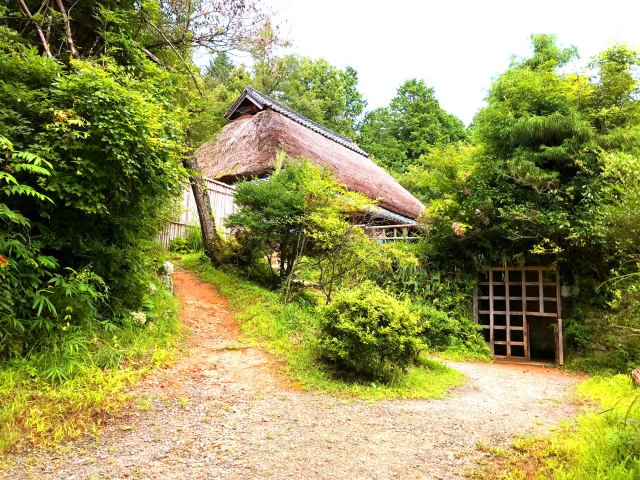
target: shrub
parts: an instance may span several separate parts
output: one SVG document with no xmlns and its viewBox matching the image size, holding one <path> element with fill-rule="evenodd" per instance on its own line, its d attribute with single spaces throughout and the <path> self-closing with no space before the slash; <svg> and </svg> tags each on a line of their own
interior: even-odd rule
<svg viewBox="0 0 640 480">
<path fill-rule="evenodd" d="M 424 343 L 429 349 L 440 350 L 446 349 L 450 344 L 453 337 L 457 334 L 458 326 L 458 322 L 445 313 L 431 306 L 427 305 L 418 304 L 414 306 L 414 312 L 418 317 Z"/>
<path fill-rule="evenodd" d="M 382 245 L 378 256 L 367 261 L 366 266 L 366 277 L 391 294 L 410 299 L 421 325 L 423 339 L 430 350 L 456 352 L 456 357 L 467 358 L 484 358 L 488 351 L 476 325 L 472 320 L 471 297 L 474 280 L 473 276 L 457 271 L 443 271 L 430 264 L 426 251 L 427 246 L 424 241 L 411 244 L 390 244 Z"/>
<path fill-rule="evenodd" d="M 413 308 L 419 319 L 422 340 L 430 351 L 443 352 L 446 357 L 454 360 L 485 359 L 489 358 L 490 352 L 488 347 L 481 335 L 478 325 L 469 318 L 456 316 L 454 312 L 440 310 L 433 305 L 414 303 Z"/>
<path fill-rule="evenodd" d="M 193 253 L 204 250 L 202 235 L 199 227 L 194 227 L 189 229 L 189 234 L 185 237 L 177 237 L 172 240 L 168 250 L 179 253 Z"/>
<path fill-rule="evenodd" d="M 342 370 L 360 377 L 375 379 L 388 380 L 399 370 L 404 370 L 416 361 L 419 351 L 424 347 L 419 337 L 420 329 L 417 315 L 411 309 L 408 303 L 400 301 L 372 283 L 365 283 L 359 287 L 346 291 L 339 292 L 334 301 L 322 309 L 320 328 L 321 333 L 320 346 L 323 357 Z"/>
<path fill-rule="evenodd" d="M 84 348 L 77 340 L 81 330 L 86 338 L 92 338 L 96 329 L 125 322 L 129 311 L 140 310 L 150 279 L 150 263 L 145 251 L 148 243 L 156 237 L 174 197 L 180 192 L 184 171 L 181 165 L 184 145 L 177 109 L 170 107 L 163 89 L 167 79 L 157 75 L 138 77 L 108 62 L 79 61 L 66 65 L 43 56 L 18 40 L 11 30 L 0 26 L 0 132 L 0 313 L 0 361 L 49 352 L 52 358 L 71 357 Z"/>
</svg>

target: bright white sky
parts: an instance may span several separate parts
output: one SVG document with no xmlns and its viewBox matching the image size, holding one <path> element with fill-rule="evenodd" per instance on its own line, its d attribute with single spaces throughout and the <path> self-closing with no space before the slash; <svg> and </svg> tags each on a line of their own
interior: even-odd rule
<svg viewBox="0 0 640 480">
<path fill-rule="evenodd" d="M 446 0 L 442 1 L 390 0 L 263 0 L 275 13 L 275 20 L 285 37 L 291 40 L 293 52 L 312 57 L 323 57 L 340 68 L 350 65 L 359 72 L 359 87 L 368 102 L 368 109 L 387 105 L 402 81 L 414 77 L 424 79 L 428 85 L 434 87 L 442 106 L 468 124 L 481 106 L 492 78 L 507 68 L 513 55 L 526 56 L 530 51 L 529 37 L 531 33 L 553 33 L 558 35 L 561 46 L 577 46 L 583 63 L 590 57 L 614 43 L 621 42 L 640 48 L 640 0 L 527 0 Z"/>
</svg>

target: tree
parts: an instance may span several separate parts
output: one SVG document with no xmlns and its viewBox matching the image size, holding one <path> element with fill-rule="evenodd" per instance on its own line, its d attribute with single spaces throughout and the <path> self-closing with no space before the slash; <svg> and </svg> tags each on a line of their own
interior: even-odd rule
<svg viewBox="0 0 640 480">
<path fill-rule="evenodd" d="M 123 320 L 129 310 L 138 309 L 148 288 L 147 259 L 143 252 L 144 243 L 154 238 L 167 206 L 179 191 L 184 172 L 179 164 L 183 151 L 182 133 L 174 110 L 169 110 L 161 92 L 166 79 L 159 68 L 148 78 L 134 78 L 122 67 L 77 60 L 67 67 L 55 59 L 40 56 L 35 49 L 20 41 L 16 33 L 0 27 L 0 71 L 4 80 L 0 93 L 0 126 L 5 137 L 3 150 L 21 152 L 7 155 L 0 165 L 1 176 L 11 185 L 1 208 L 5 212 L 19 212 L 24 221 L 10 223 L 0 243 L 0 253 L 7 263 L 3 278 L 0 297 L 18 299 L 1 312 L 0 336 L 12 343 L 8 355 L 40 352 L 55 339 L 63 339 L 104 319 L 115 322 Z M 31 167 L 13 161 L 16 157 L 33 161 Z M 93 285 L 107 285 L 98 296 Z"/>
<path fill-rule="evenodd" d="M 269 269 L 272 265 L 272 253 L 277 255 L 278 272 L 271 270 L 273 280 L 288 289 L 303 256 L 317 257 L 330 256 L 335 260 L 334 267 L 345 273 L 344 265 L 338 265 L 336 258 L 343 245 L 336 245 L 335 233 L 346 245 L 359 234 L 348 222 L 349 216 L 363 211 L 370 202 L 360 194 L 351 192 L 335 181 L 331 172 L 317 167 L 304 159 L 290 160 L 285 164 L 286 158 L 281 154 L 275 171 L 269 178 L 242 182 L 238 185 L 235 198 L 238 210 L 227 219 L 227 226 L 238 230 L 240 241 L 246 244 L 255 256 L 265 259 Z M 323 284 L 329 288 L 336 280 L 339 271 L 335 270 L 323 277 Z"/>
<path fill-rule="evenodd" d="M 59 0 L 19 0 L 9 3 L 9 9 L 18 15 L 8 15 L 9 26 L 18 31 L 24 31 L 46 56 L 52 56 L 52 52 L 64 58 L 94 58 L 106 54 L 117 57 L 122 63 L 130 62 L 139 66 L 142 57 L 173 68 L 184 62 L 179 57 L 189 61 L 189 53 L 195 48 L 216 52 L 237 49 L 250 51 L 266 48 L 275 35 L 268 38 L 262 35 L 267 24 L 273 29 L 264 10 L 258 1 L 248 0 L 198 0 L 186 2 L 176 2 L 168 0 L 154 0 L 142 3 L 130 0 L 96 2 L 92 0 L 67 1 Z M 188 65 L 182 65 L 183 72 Z M 113 50 L 118 46 L 118 54 Z"/>
<path fill-rule="evenodd" d="M 125 321 L 131 312 L 142 309 L 152 268 L 144 249 L 169 217 L 186 178 L 182 163 L 187 163 L 210 118 L 212 109 L 202 88 L 202 80 L 190 57 L 195 45 L 246 47 L 254 25 L 243 13 L 253 9 L 254 2 L 148 2 L 38 1 L 20 0 L 0 7 L 4 22 L 0 29 L 0 128 L 2 132 L 0 174 L 9 190 L 2 189 L 1 220 L 7 227 L 0 235 L 0 318 L 0 355 L 7 356 L 45 351 L 78 352 L 84 347 L 75 342 L 83 333 Z M 267 42 L 256 39 L 261 48 L 267 48 Z"/>
<path fill-rule="evenodd" d="M 255 65 L 255 74 L 252 84 L 258 89 L 312 120 L 347 137 L 353 137 L 355 133 L 355 126 L 366 104 L 361 93 L 357 91 L 358 74 L 351 66 L 342 70 L 330 65 L 327 60 L 289 55 L 277 59 L 259 58 Z"/>
<path fill-rule="evenodd" d="M 210 81 L 214 84 L 227 84 L 231 79 L 235 67 L 229 56 L 226 52 L 222 51 L 216 54 L 214 58 L 210 61 L 205 70 L 204 75 L 205 79 Z"/>
<path fill-rule="evenodd" d="M 492 84 L 486 107 L 477 116 L 473 129 L 477 145 L 473 157 L 475 165 L 472 176 L 460 186 L 449 205 L 431 218 L 434 241 L 441 240 L 450 247 L 433 247 L 460 259 L 472 257 L 484 263 L 502 263 L 525 262 L 545 263 L 560 262 L 569 278 L 575 275 L 591 282 L 605 280 L 620 254 L 606 238 L 608 220 L 602 214 L 603 206 L 617 203 L 603 170 L 609 156 L 623 154 L 638 155 L 640 144 L 636 68 L 639 58 L 626 47 L 612 47 L 592 61 L 593 75 L 570 73 L 564 68 L 576 53 L 574 48 L 560 49 L 552 35 L 532 36 L 534 52 L 530 58 L 518 60 Z"/>
<path fill-rule="evenodd" d="M 367 114 L 361 126 L 358 139 L 359 144 L 375 158 L 377 162 L 393 171 L 403 172 L 422 155 L 428 153 L 431 147 L 465 140 L 467 136 L 464 126 L 461 121 L 441 108 L 433 89 L 426 86 L 423 80 L 410 79 L 406 81 L 398 88 L 397 93 L 390 103 L 389 107 L 375 110 Z"/>
<path fill-rule="evenodd" d="M 222 88 L 205 93 L 200 75 L 191 58 L 194 49 L 199 48 L 220 53 L 219 67 L 226 65 L 223 51 L 233 49 L 267 52 L 278 41 L 276 32 L 256 0 L 203 0 L 187 2 L 156 0 L 149 2 L 101 2 L 97 7 L 94 1 L 65 2 L 61 0 L 49 0 L 42 2 L 19 0 L 15 6 L 15 15 L 8 16 L 10 25 L 18 31 L 23 31 L 50 58 L 55 51 L 59 61 L 68 62 L 72 59 L 99 59 L 125 66 L 136 76 L 145 76 L 155 70 L 148 65 L 153 62 L 167 73 L 163 87 L 184 112 L 175 117 L 183 122 L 184 139 L 188 144 L 184 151 L 185 155 L 192 155 L 199 143 L 193 143 L 212 137 L 213 129 L 221 127 L 220 103 L 214 95 L 227 92 Z M 206 244 L 213 248 L 219 241 L 208 220 L 211 210 L 208 196 L 198 191 L 201 174 L 194 159 L 187 158 L 183 161 L 195 193 L 200 218 L 204 218 L 202 234 Z M 210 121 L 206 126 L 199 121 Z M 202 139 L 205 130 L 209 134 Z M 211 259 L 216 262 L 217 254 Z"/>
<path fill-rule="evenodd" d="M 408 167 L 406 172 L 398 175 L 399 182 L 428 207 L 427 214 L 429 215 L 453 201 L 468 179 L 472 176 L 476 168 L 476 161 L 477 147 L 464 143 L 454 143 L 441 146 L 432 147 L 429 152 L 421 157 Z"/>
</svg>

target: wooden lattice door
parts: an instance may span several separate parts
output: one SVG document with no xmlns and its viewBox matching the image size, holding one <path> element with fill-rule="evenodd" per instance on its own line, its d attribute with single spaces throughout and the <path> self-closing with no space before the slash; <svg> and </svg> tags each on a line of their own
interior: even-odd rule
<svg viewBox="0 0 640 480">
<path fill-rule="evenodd" d="M 476 322 L 482 326 L 482 333 L 490 348 L 492 355 L 501 358 L 532 359 L 532 353 L 545 352 L 552 355 L 557 363 L 563 364 L 562 321 L 559 276 L 554 266 L 547 267 L 494 267 L 479 277 L 474 297 L 474 315 Z"/>
</svg>

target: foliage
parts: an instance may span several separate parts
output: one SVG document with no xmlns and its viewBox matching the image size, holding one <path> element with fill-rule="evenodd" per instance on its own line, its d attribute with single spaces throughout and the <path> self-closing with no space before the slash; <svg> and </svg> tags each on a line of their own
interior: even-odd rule
<svg viewBox="0 0 640 480">
<path fill-rule="evenodd" d="M 596 76 L 592 78 L 559 70 L 573 55 L 573 49 L 558 49 L 552 36 L 533 36 L 534 54 L 530 59 L 515 61 L 511 68 L 493 83 L 487 106 L 475 119 L 474 130 L 478 145 L 474 154 L 474 173 L 442 210 L 433 214 L 432 223 L 438 228 L 434 236 L 454 247 L 448 251 L 462 260 L 489 263 L 522 262 L 543 263 L 572 261 L 569 273 L 592 271 L 598 279 L 604 279 L 617 254 L 605 237 L 606 223 L 600 207 L 613 201 L 602 173 L 606 157 L 613 152 L 637 152 L 640 145 L 631 133 L 639 127 L 637 120 L 636 82 L 619 82 L 618 76 L 626 78 L 631 74 L 635 60 L 625 47 L 614 47 L 595 62 Z M 616 122 L 609 122 L 611 109 L 618 111 Z M 581 264 L 580 259 L 588 259 L 589 265 Z M 619 71 L 615 79 L 609 70 Z M 615 104 L 626 105 L 620 111 Z"/>
<path fill-rule="evenodd" d="M 148 281 L 148 263 L 143 252 L 144 242 L 154 238 L 170 198 L 178 192 L 182 175 L 179 158 L 182 154 L 181 135 L 178 124 L 164 104 L 148 92 L 157 92 L 164 79 L 134 79 L 118 66 L 78 61 L 66 69 L 54 60 L 40 57 L 34 49 L 15 41 L 15 35 L 3 28 L 0 34 L 0 67 L 6 80 L 0 93 L 4 107 L 0 122 L 7 137 L 3 137 L 3 219 L 8 227 L 0 240 L 0 254 L 4 259 L 2 297 L 3 315 L 0 354 L 5 358 L 23 354 L 29 350 L 74 351 L 80 348 L 73 340 L 76 331 L 97 328 L 104 313 L 121 320 L 139 307 Z"/>
<path fill-rule="evenodd" d="M 265 19 L 252 2 L 113 2 L 77 1 L 65 12 L 64 2 L 33 2 L 28 0 L 1 7 L 0 46 L 0 251 L 0 442 L 2 450 L 19 441 L 55 441 L 98 427 L 101 418 L 125 402 L 124 389 L 150 365 L 167 360 L 178 330 L 172 301 L 151 276 L 155 266 L 147 247 L 171 212 L 173 197 L 181 190 L 184 173 L 180 165 L 189 148 L 188 140 L 202 134 L 209 111 L 192 91 L 200 88 L 194 67 L 186 61 L 194 44 L 238 47 L 252 38 L 264 49 L 266 44 L 252 35 Z"/>
<path fill-rule="evenodd" d="M 319 318 L 313 305 L 300 299 L 284 304 L 280 295 L 234 275 L 217 270 L 198 254 L 182 256 L 182 265 L 197 272 L 203 280 L 211 283 L 230 301 L 245 336 L 244 340 L 257 344 L 283 359 L 286 371 L 306 390 L 316 390 L 336 395 L 375 400 L 393 398 L 443 398 L 449 388 L 461 384 L 464 379 L 460 373 L 441 364 L 421 356 L 416 367 L 411 367 L 406 374 L 387 383 L 366 381 L 352 378 L 336 378 L 334 372 L 319 361 L 320 351 L 318 342 L 319 332 Z"/>
<path fill-rule="evenodd" d="M 567 332 L 573 340 L 575 347 L 570 362 L 571 367 L 592 373 L 613 372 L 630 372 L 640 364 L 640 274 L 637 273 L 640 267 L 635 263 L 633 273 L 615 276 L 601 287 L 611 292 L 611 299 L 604 308 L 590 307 L 581 307 L 567 327 Z"/>
<path fill-rule="evenodd" d="M 321 309 L 320 342 L 323 357 L 335 364 L 337 368 L 364 378 L 389 380 L 399 369 L 403 371 L 416 362 L 419 353 L 423 346 L 418 337 L 421 331 L 417 316 L 411 309 L 409 304 L 398 300 L 373 284 L 365 283 L 359 287 L 340 292 L 332 303 Z"/>
<path fill-rule="evenodd" d="M 571 310 L 564 310 L 568 336 L 573 346 L 611 349 L 616 342 L 627 353 L 617 356 L 618 367 L 634 360 L 634 342 L 622 341 L 611 324 L 617 324 L 615 301 L 623 293 L 616 287 L 617 279 L 637 273 L 638 236 L 635 232 L 634 211 L 640 185 L 637 180 L 637 159 L 640 153 L 638 54 L 624 46 L 614 46 L 596 57 L 586 73 L 572 73 L 568 64 L 576 55 L 575 48 L 559 48 L 553 35 L 533 35 L 532 40 L 534 51 L 530 58 L 514 60 L 510 68 L 493 82 L 485 108 L 479 112 L 471 129 L 472 147 L 453 146 L 431 149 L 402 177 L 406 185 L 426 202 L 425 220 L 429 228 L 426 253 L 429 264 L 473 272 L 497 264 L 558 264 L 564 283 L 577 287 Z M 594 311 L 608 311 L 604 320 L 586 321 Z M 623 323 L 629 328 L 629 317 Z"/>
<path fill-rule="evenodd" d="M 442 349 L 454 344 L 459 351 L 474 351 L 473 356 L 484 355 L 485 349 L 471 320 L 469 300 L 470 284 L 447 284 L 438 272 L 427 273 L 416 256 L 405 248 L 378 244 L 368 239 L 362 230 L 347 219 L 348 214 L 360 214 L 366 207 L 366 199 L 351 194 L 332 180 L 331 176 L 304 161 L 296 161 L 278 169 L 268 180 L 256 180 L 239 184 L 236 200 L 241 209 L 228 219 L 228 226 L 237 229 L 236 236 L 240 244 L 235 251 L 252 278 L 264 277 L 256 272 L 253 261 L 261 258 L 267 260 L 267 267 L 271 268 L 271 253 L 275 251 L 280 267 L 279 275 L 272 271 L 270 278 L 285 286 L 285 301 L 294 276 L 299 277 L 303 282 L 316 288 L 324 295 L 326 303 L 330 304 L 334 290 L 339 287 L 345 289 L 356 287 L 368 278 L 417 304 L 429 333 L 428 343 L 435 349 Z M 435 310 L 450 311 L 450 315 L 441 314 Z"/>
<path fill-rule="evenodd" d="M 398 89 L 388 108 L 380 108 L 368 113 L 363 121 L 359 131 L 358 144 L 371 154 L 380 165 L 394 172 L 404 172 L 417 160 L 434 146 L 440 146 L 465 140 L 467 136 L 464 126 L 460 120 L 443 110 L 435 96 L 433 88 L 427 87 L 423 80 L 410 79 L 404 82 Z"/>
<path fill-rule="evenodd" d="M 347 137 L 353 137 L 357 123 L 366 103 L 357 87 L 358 78 L 357 73 L 352 67 L 347 67 L 343 70 L 334 67 L 325 59 L 314 59 L 292 55 L 273 59 L 266 57 L 258 58 L 254 65 L 255 72 L 252 83 L 257 89 L 274 98 L 295 111 L 324 126 Z"/>
<path fill-rule="evenodd" d="M 477 166 L 475 156 L 478 149 L 472 145 L 459 142 L 430 148 L 428 152 L 415 161 L 412 165 L 408 167 L 406 172 L 398 176 L 399 182 L 427 206 L 426 216 L 431 219 L 438 216 L 440 212 L 445 211 L 455 204 L 458 194 L 465 188 L 465 184 L 475 172 Z"/>
<path fill-rule="evenodd" d="M 474 281 L 473 277 L 454 270 L 446 270 L 431 264 L 427 255 L 429 245 L 426 239 L 414 244 L 387 244 L 382 246 L 382 251 L 366 268 L 366 277 L 390 293 L 408 299 L 420 320 L 423 341 L 431 351 L 437 351 L 457 359 L 488 359 L 488 348 L 479 334 L 478 326 L 473 322 L 471 307 L 471 295 Z"/>
<path fill-rule="evenodd" d="M 602 215 L 607 226 L 605 233 L 608 243 L 615 245 L 617 251 L 621 254 L 623 262 L 637 258 L 640 253 L 640 245 L 637 241 L 640 237 L 640 156 L 617 152 L 606 154 L 603 159 L 603 177 L 606 183 L 604 188 L 607 196 L 611 201 L 600 206 L 600 215 Z"/>
<path fill-rule="evenodd" d="M 172 240 L 169 246 L 169 251 L 180 253 L 191 253 L 203 251 L 204 249 L 201 232 L 197 227 L 194 227 L 189 229 L 187 237 L 177 237 Z"/>
<path fill-rule="evenodd" d="M 518 441 L 511 450 L 495 452 L 480 476 L 484 478 L 526 478 L 545 479 L 629 479 L 636 478 L 640 473 L 640 398 L 630 379 L 626 374 L 609 377 L 594 377 L 580 384 L 577 389 L 577 400 L 589 404 L 589 409 L 578 416 L 576 423 L 564 423 L 547 438 L 525 438 Z"/>
<path fill-rule="evenodd" d="M 341 230 L 356 234 L 346 221 L 349 215 L 363 210 L 368 201 L 361 195 L 347 191 L 345 187 L 337 183 L 328 170 L 319 168 L 302 159 L 292 160 L 283 165 L 285 159 L 282 155 L 274 172 L 269 178 L 241 182 L 237 187 L 235 200 L 239 210 L 227 219 L 227 227 L 239 229 L 238 240 L 247 246 L 254 258 L 264 258 L 271 267 L 271 253 L 276 252 L 279 266 L 279 272 L 272 271 L 272 280 L 281 284 L 286 281 L 290 283 L 299 266 L 300 259 L 306 255 L 321 255 L 328 252 L 334 253 L 338 246 L 330 237 Z"/>
<path fill-rule="evenodd" d="M 22 6 L 20 2 L 9 2 L 8 24 L 11 28 L 21 32 L 44 53 L 49 52 L 64 59 L 98 57 L 108 53 L 122 64 L 139 65 L 146 62 L 153 62 L 178 66 L 182 70 L 190 66 L 180 60 L 179 56 L 188 57 L 189 49 L 198 48 L 213 51 L 236 49 L 251 51 L 267 48 L 275 39 L 274 35 L 264 35 L 267 29 L 274 31 L 258 1 L 245 0 L 201 0 L 190 2 L 175 2 L 164 0 L 149 0 L 142 3 L 131 0 L 96 2 L 92 0 L 79 0 L 62 12 L 57 2 L 42 3 L 26 0 Z M 38 26 L 48 34 L 43 39 L 37 33 Z M 31 15 L 36 21 L 29 21 Z"/>
<path fill-rule="evenodd" d="M 317 287 L 324 296 L 327 304 L 331 302 L 334 290 L 339 287 L 347 287 L 357 282 L 373 269 L 379 268 L 380 262 L 384 262 L 384 255 L 379 245 L 369 239 L 363 230 L 352 221 L 346 221 L 343 214 L 337 208 L 320 213 L 316 219 L 316 227 L 310 232 L 311 248 L 307 255 L 303 260 L 308 266 L 300 276 Z"/>
<path fill-rule="evenodd" d="M 158 281 L 154 281 L 145 299 L 143 312 L 147 320 L 144 326 L 129 321 L 120 325 L 111 324 L 108 329 L 97 329 L 93 332 L 77 332 L 75 340 L 83 345 L 82 349 L 74 354 L 78 364 L 73 376 L 52 383 L 47 369 L 42 366 L 52 365 L 51 350 L 24 358 L 16 358 L 2 365 L 0 369 L 0 452 L 29 444 L 50 444 L 78 436 L 89 431 L 99 432 L 102 421 L 112 415 L 131 401 L 131 394 L 127 392 L 128 387 L 152 367 L 168 364 L 176 353 L 176 345 L 181 336 L 177 321 L 175 301 Z"/>
</svg>

